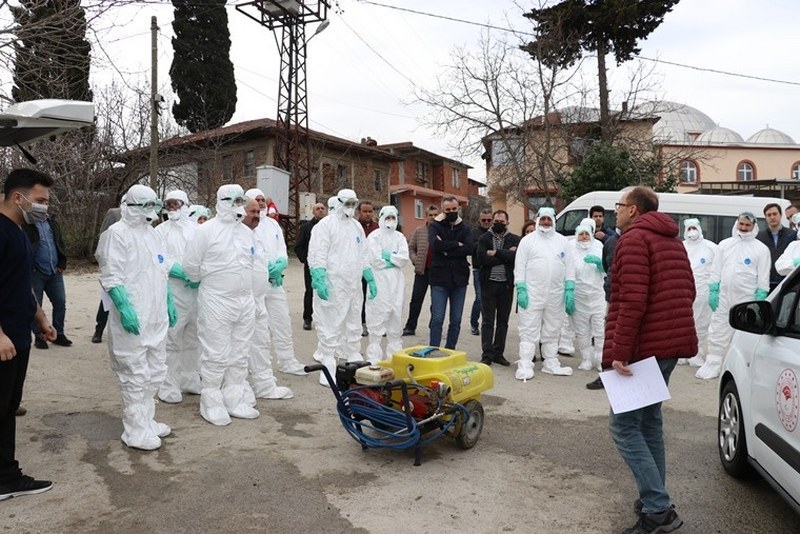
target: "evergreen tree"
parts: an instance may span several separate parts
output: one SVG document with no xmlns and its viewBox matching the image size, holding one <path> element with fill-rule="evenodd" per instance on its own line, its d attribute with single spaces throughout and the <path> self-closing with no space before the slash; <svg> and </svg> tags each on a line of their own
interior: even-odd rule
<svg viewBox="0 0 800 534">
<path fill-rule="evenodd" d="M 637 43 L 651 34 L 663 21 L 665 16 L 680 0 L 564 0 L 549 7 L 532 10 L 523 15 L 536 23 L 535 40 L 522 47 L 535 59 L 542 61 L 546 65 L 565 67 L 571 66 L 588 51 L 597 55 L 601 129 L 603 139 L 611 140 L 609 102 L 605 61 L 606 54 L 612 52 L 618 65 L 629 60 L 641 51 Z"/>
<path fill-rule="evenodd" d="M 196 132 L 220 127 L 229 121 L 235 111 L 237 99 L 233 65 L 229 56 L 231 42 L 224 0 L 189 1 L 183 0 L 172 0 L 174 11 L 173 29 L 176 36 L 172 39 L 174 55 L 170 73 L 172 87 L 179 99 L 173 106 L 172 112 L 176 121 L 192 132 Z"/>
<path fill-rule="evenodd" d="M 26 0 L 10 8 L 16 24 L 15 30 L 16 38 L 14 43 L 15 59 L 13 77 L 12 98 L 18 102 L 44 98 L 56 98 L 89 101 L 93 99 L 89 84 L 90 58 L 91 47 L 86 38 L 87 22 L 85 13 L 78 0 Z"/>
</svg>

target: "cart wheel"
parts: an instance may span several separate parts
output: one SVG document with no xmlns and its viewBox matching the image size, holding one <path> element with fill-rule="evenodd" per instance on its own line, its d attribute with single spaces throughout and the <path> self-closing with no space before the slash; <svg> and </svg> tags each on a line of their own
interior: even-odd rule
<svg viewBox="0 0 800 534">
<path fill-rule="evenodd" d="M 482 405 L 477 400 L 469 400 L 464 405 L 468 414 L 466 421 L 463 421 L 464 415 L 460 413 L 459 431 L 456 437 L 456 441 L 459 447 L 463 449 L 470 449 L 475 446 L 481 434 L 484 421 L 484 411 Z"/>
</svg>

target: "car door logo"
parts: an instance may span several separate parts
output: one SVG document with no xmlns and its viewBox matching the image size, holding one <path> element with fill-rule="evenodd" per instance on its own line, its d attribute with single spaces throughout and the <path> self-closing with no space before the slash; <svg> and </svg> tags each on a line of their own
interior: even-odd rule
<svg viewBox="0 0 800 534">
<path fill-rule="evenodd" d="M 798 379 L 793 369 L 785 369 L 780 375 L 777 382 L 776 393 L 776 407 L 779 419 L 788 432 L 793 432 L 797 426 L 800 409 L 800 396 L 798 393 Z"/>
</svg>

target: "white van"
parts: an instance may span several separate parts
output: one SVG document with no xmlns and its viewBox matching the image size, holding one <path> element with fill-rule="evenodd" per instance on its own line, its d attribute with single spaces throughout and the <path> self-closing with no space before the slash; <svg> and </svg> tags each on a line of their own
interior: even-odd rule
<svg viewBox="0 0 800 534">
<path fill-rule="evenodd" d="M 791 204 L 788 200 L 770 197 L 736 196 L 668 193 L 659 193 L 659 211 L 668 214 L 681 226 L 684 219 L 696 218 L 700 220 L 704 237 L 716 243 L 730 236 L 735 220 L 740 213 L 747 211 L 751 212 L 757 217 L 760 231 L 767 227 L 763 214 L 763 208 L 770 203 L 778 203 L 783 211 Z M 596 205 L 603 206 L 605 213 L 605 225 L 614 228 L 616 221 L 614 207 L 622 193 L 618 191 L 597 191 L 583 195 L 571 203 L 556 216 L 556 231 L 568 237 L 574 236 L 575 229 L 583 218 L 589 217 L 589 209 Z M 783 224 L 788 224 L 784 217 Z M 681 235 L 684 229 L 680 226 Z"/>
</svg>

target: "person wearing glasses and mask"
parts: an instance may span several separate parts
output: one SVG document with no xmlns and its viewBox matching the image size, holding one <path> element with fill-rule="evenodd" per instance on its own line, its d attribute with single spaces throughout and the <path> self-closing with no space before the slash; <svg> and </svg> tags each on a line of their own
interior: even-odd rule
<svg viewBox="0 0 800 534">
<path fill-rule="evenodd" d="M 368 251 L 363 227 L 355 218 L 358 198 L 352 189 L 342 189 L 337 193 L 334 210 L 316 224 L 310 238 L 307 260 L 315 293 L 313 303 L 318 345 L 313 357 L 318 362 L 326 366 L 331 375 L 335 375 L 337 361 L 340 357 L 348 362 L 362 362 L 361 339 L 362 335 L 361 312 L 362 303 L 361 280 L 365 279 L 368 286 L 368 298 L 373 299 L 377 296 L 378 291 L 373 272 L 369 265 Z M 320 385 L 329 385 L 324 375 L 320 373 Z"/>
<path fill-rule="evenodd" d="M 200 358 L 201 391 L 200 414 L 207 421 L 217 426 L 231 424 L 231 417 L 253 419 L 261 414 L 250 405 L 250 388 L 246 383 L 250 345 L 256 314 L 252 280 L 256 249 L 254 233 L 243 223 L 247 199 L 241 186 L 227 183 L 217 190 L 216 217 L 196 228 L 194 238 L 187 244 L 183 267 L 190 281 L 199 282 L 197 329 L 201 349 Z"/>
<path fill-rule="evenodd" d="M 479 323 L 481 311 L 481 282 L 479 273 L 481 265 L 477 250 L 479 240 L 484 234 L 488 232 L 493 222 L 492 209 L 482 209 L 479 215 L 479 222 L 478 226 L 472 229 L 471 232 L 474 249 L 472 256 L 472 267 L 473 281 L 475 296 L 470 315 L 471 335 L 480 335 Z"/>
<path fill-rule="evenodd" d="M 164 245 L 152 225 L 159 217 L 163 205 L 151 188 L 136 184 L 128 190 L 121 205 L 121 220 L 111 226 L 101 235 L 96 255 L 100 269 L 100 284 L 112 302 L 108 326 L 108 343 L 112 369 L 118 376 L 123 408 L 123 428 L 122 441 L 129 447 L 147 450 L 159 449 L 162 438 L 172 433 L 170 427 L 155 421 L 155 395 L 167 375 L 166 354 L 167 329 L 177 322 L 177 314 L 168 285 L 170 265 Z"/>
</svg>

